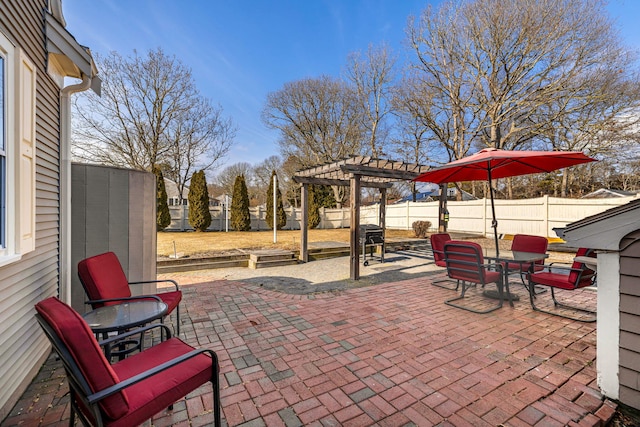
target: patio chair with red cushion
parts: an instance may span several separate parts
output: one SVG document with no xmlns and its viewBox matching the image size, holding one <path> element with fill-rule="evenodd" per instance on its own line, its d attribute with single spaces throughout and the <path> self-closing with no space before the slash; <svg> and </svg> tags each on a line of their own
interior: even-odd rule
<svg viewBox="0 0 640 427">
<path fill-rule="evenodd" d="M 70 425 L 74 425 L 76 415 L 84 425 L 115 426 L 127 427 L 138 425 L 167 408 L 172 408 L 173 403 L 207 382 L 211 382 L 213 387 L 213 416 L 216 427 L 221 425 L 218 358 L 215 352 L 207 349 L 195 349 L 177 338 L 170 338 L 110 366 L 89 326 L 75 310 L 55 297 L 51 297 L 36 304 L 37 319 L 64 365 L 70 389 L 71 414 Z M 169 337 L 171 331 L 163 324 L 154 324 L 105 340 L 111 342 L 155 328 L 163 328 Z"/>
<path fill-rule="evenodd" d="M 518 234 L 513 237 L 511 248 L 511 252 L 525 252 L 545 254 L 547 252 L 548 244 L 547 238 L 541 236 Z M 532 263 L 526 263 L 514 262 L 504 263 L 503 266 L 509 272 L 513 271 L 519 273 L 522 282 L 526 288 L 525 277 L 531 271 L 539 271 L 543 270 L 544 260 L 540 260 Z"/>
<path fill-rule="evenodd" d="M 445 243 L 452 240 L 449 233 L 435 233 L 430 235 L 430 242 L 434 260 L 435 264 L 440 267 L 446 268 L 446 264 L 444 251 L 444 247 Z M 448 289 L 454 290 L 452 287 L 440 285 L 439 283 L 446 282 L 451 282 L 451 279 L 448 278 L 444 279 L 436 280 L 431 282 L 433 285 Z M 455 290 L 459 290 L 459 281 L 456 281 L 456 285 Z"/>
<path fill-rule="evenodd" d="M 107 305 L 119 304 L 127 301 L 151 298 L 159 300 L 167 304 L 167 315 L 176 310 L 176 334 L 180 335 L 180 317 L 179 304 L 182 298 L 182 294 L 177 283 L 173 280 L 158 280 L 131 282 L 128 281 L 116 254 L 111 251 L 81 260 L 78 265 L 78 273 L 80 280 L 89 299 L 86 303 L 91 305 L 93 309 Z M 149 295 L 141 295 L 133 296 L 129 285 L 136 284 L 144 284 L 146 283 L 171 283 L 176 290 Z"/>
<path fill-rule="evenodd" d="M 531 305 L 534 310 L 578 321 L 588 322 L 592 322 L 596 321 L 596 311 L 582 307 L 559 302 L 556 298 L 555 289 L 559 289 L 572 291 L 591 286 L 595 283 L 596 272 L 588 267 L 583 263 L 578 261 L 574 261 L 571 267 L 566 267 L 558 266 L 553 263 L 543 267 L 543 270 L 528 275 L 529 289 L 530 299 Z M 575 312 L 576 315 L 570 314 L 565 314 L 561 311 L 552 311 L 541 308 L 535 304 L 536 296 L 534 290 L 534 286 L 548 286 L 551 290 L 551 295 L 554 306 Z M 585 248 L 579 248 L 575 257 L 586 256 L 593 256 L 593 250 Z M 587 318 L 578 316 L 579 313 L 585 313 L 594 315 Z"/>
<path fill-rule="evenodd" d="M 452 240 L 444 244 L 445 259 L 448 276 L 452 279 L 459 280 L 462 284 L 462 291 L 459 297 L 445 301 L 445 304 L 455 307 L 482 314 L 491 312 L 502 307 L 504 295 L 503 290 L 503 278 L 502 265 L 498 263 L 485 263 L 481 246 L 474 242 Z M 463 299 L 468 288 L 476 284 L 480 285 L 484 288 L 486 284 L 496 283 L 498 292 L 497 296 L 498 304 L 487 309 L 481 310 L 466 306 L 452 303 L 454 302 Z M 513 303 L 509 297 L 510 303 L 513 307 Z M 507 296 L 510 296 L 507 287 Z"/>
</svg>

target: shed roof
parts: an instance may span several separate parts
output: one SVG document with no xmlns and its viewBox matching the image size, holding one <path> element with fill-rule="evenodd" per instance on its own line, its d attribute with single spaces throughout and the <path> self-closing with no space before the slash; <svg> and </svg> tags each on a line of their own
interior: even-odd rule
<svg viewBox="0 0 640 427">
<path fill-rule="evenodd" d="M 608 250 L 619 250 L 619 244 L 623 237 L 634 231 L 640 230 L 640 199 L 635 199 L 626 204 L 612 208 L 600 213 L 586 217 L 581 220 L 568 224 L 564 230 L 564 239 L 573 246 L 578 247 L 587 247 L 595 249 Z"/>
</svg>

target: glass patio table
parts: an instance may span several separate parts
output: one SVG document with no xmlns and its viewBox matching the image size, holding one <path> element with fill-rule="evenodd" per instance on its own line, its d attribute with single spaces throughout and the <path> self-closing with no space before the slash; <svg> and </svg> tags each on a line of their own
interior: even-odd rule
<svg viewBox="0 0 640 427">
<path fill-rule="evenodd" d="M 493 262 L 500 263 L 503 265 L 503 281 L 506 292 L 503 298 L 508 300 L 513 307 L 513 301 L 519 301 L 519 296 L 510 293 L 509 286 L 509 276 L 510 272 L 521 271 L 524 265 L 529 264 L 529 272 L 533 272 L 534 263 L 538 261 L 544 260 L 550 256 L 546 253 L 540 253 L 517 251 L 513 251 L 509 254 L 502 254 L 496 257 L 496 256 L 485 255 L 485 258 Z M 499 299 L 498 291 L 491 290 L 487 290 L 482 293 L 489 298 Z M 520 264 L 518 269 L 510 269 L 505 266 L 507 266 L 514 263 Z"/>
<path fill-rule="evenodd" d="M 109 333 L 114 332 L 118 334 L 136 327 L 142 326 L 162 318 L 167 313 L 168 307 L 166 303 L 153 299 L 139 300 L 112 305 L 100 307 L 84 314 L 83 317 L 91 329 L 97 336 L 100 335 L 107 337 Z M 127 340 L 124 344 L 119 344 L 117 350 L 112 350 L 110 346 L 105 346 L 105 355 L 109 360 L 111 356 L 117 356 L 121 359 L 131 352 L 141 349 L 142 342 L 139 340 Z"/>
</svg>

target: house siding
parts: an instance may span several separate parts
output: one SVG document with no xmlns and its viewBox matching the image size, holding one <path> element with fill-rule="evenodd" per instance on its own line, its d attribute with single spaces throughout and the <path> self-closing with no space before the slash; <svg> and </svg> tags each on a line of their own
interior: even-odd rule
<svg viewBox="0 0 640 427">
<path fill-rule="evenodd" d="M 620 243 L 620 349 L 619 372 L 619 397 L 621 402 L 635 408 L 640 408 L 640 270 L 637 266 L 640 261 L 640 230 L 625 236 Z"/>
<path fill-rule="evenodd" d="M 47 0 L 0 0 L 0 30 L 21 49 L 37 68 L 36 117 L 36 250 L 28 253 L 19 261 L 0 268 L 0 376 L 2 383 L 0 390 L 0 420 L 5 417 L 34 376 L 49 353 L 49 344 L 34 319 L 34 305 L 42 299 L 57 294 L 59 277 L 59 147 L 60 121 L 59 88 L 46 72 L 46 60 L 43 12 L 47 6 Z"/>
</svg>

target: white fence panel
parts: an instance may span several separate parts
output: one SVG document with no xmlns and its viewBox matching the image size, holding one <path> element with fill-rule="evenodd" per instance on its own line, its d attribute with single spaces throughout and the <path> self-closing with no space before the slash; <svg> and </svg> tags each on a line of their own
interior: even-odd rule
<svg viewBox="0 0 640 427">
<path fill-rule="evenodd" d="M 611 199 L 569 199 L 544 196 L 540 198 L 512 200 L 494 200 L 499 234 L 529 234 L 555 238 L 554 228 L 564 228 L 567 224 L 629 202 L 638 197 L 631 197 Z M 492 217 L 490 199 L 482 199 L 462 202 L 450 201 L 446 204 L 449 214 L 448 231 L 463 232 L 486 235 L 491 235 L 493 231 L 491 227 Z M 433 202 L 409 202 L 387 206 L 385 220 L 386 228 L 410 230 L 414 221 L 430 221 L 434 232 L 438 227 L 438 201 Z M 325 229 L 348 228 L 350 224 L 350 208 L 328 209 L 322 208 L 320 212 L 321 221 L 318 228 Z M 188 222 L 188 207 L 184 206 L 169 206 L 172 220 L 167 230 L 193 230 Z M 208 230 L 223 231 L 227 229 L 226 210 L 222 207 L 211 207 L 212 223 Z M 360 224 L 379 224 L 379 205 L 370 205 L 360 208 Z M 269 230 L 265 218 L 267 209 L 256 207 L 250 209 L 252 230 Z M 285 229 L 300 229 L 301 213 L 300 208 L 286 208 L 287 222 Z"/>
</svg>

